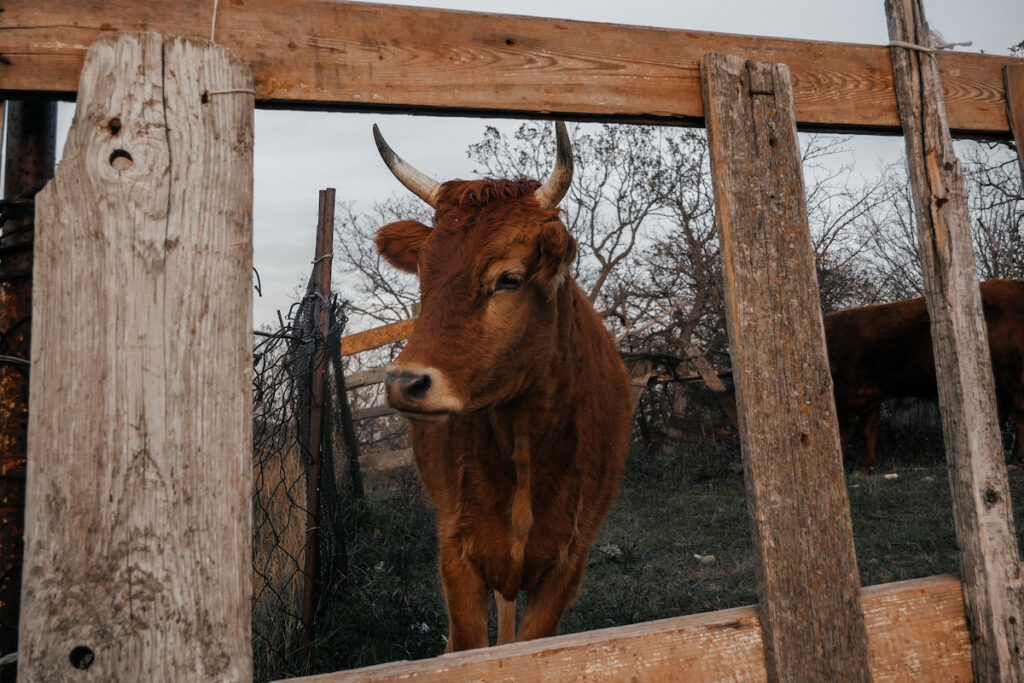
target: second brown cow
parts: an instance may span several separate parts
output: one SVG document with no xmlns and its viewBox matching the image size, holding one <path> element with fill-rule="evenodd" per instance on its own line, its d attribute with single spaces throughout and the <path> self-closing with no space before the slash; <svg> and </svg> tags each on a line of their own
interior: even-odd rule
<svg viewBox="0 0 1024 683">
<path fill-rule="evenodd" d="M 935 398 L 937 391 L 929 318 L 924 297 L 901 301 L 851 308 L 825 316 L 825 329 L 838 418 L 843 445 L 848 441 L 859 417 L 864 417 L 867 452 L 861 462 L 861 471 L 872 471 L 876 466 L 875 439 L 877 432 L 877 408 L 887 399 L 902 397 Z M 1024 453 L 1024 304 L 1024 280 L 990 280 L 980 284 L 1001 423 L 1008 415 L 1013 419 L 1016 435 L 1014 461 L 1020 462 Z"/>
<path fill-rule="evenodd" d="M 557 125 L 558 164 L 545 184 L 530 179 L 435 182 L 398 158 L 374 129 L 380 154 L 399 180 L 436 210 L 432 228 L 410 220 L 383 226 L 375 237 L 380 254 L 395 267 L 419 275 L 422 308 L 407 346 L 385 373 L 389 403 L 410 419 L 416 464 L 436 509 L 440 572 L 449 614 L 449 651 L 488 646 L 487 604 L 492 591 L 498 607 L 498 643 L 556 635 L 562 614 L 578 593 L 590 547 L 616 495 L 630 431 L 631 407 L 627 374 L 609 332 L 568 272 L 577 248 L 561 220 L 557 205 L 571 181 L 572 158 L 565 126 Z M 515 629 L 515 603 L 521 590 L 528 596 L 518 634 Z"/>
</svg>

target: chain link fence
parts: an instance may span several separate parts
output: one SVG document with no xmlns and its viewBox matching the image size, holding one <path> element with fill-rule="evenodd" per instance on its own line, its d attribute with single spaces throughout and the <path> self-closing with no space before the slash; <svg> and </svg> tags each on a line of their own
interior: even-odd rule
<svg viewBox="0 0 1024 683">
<path fill-rule="evenodd" d="M 275 332 L 255 332 L 253 387 L 253 533 L 253 651 L 257 681 L 303 671 L 313 636 L 315 611 L 322 594 L 344 578 L 347 563 L 344 531 L 335 465 L 331 397 L 327 355 L 337 352 L 340 336 L 347 319 L 337 300 L 312 292 L 312 285 L 303 300 L 294 304 Z M 319 477 L 313 482 L 314 455 L 310 450 L 315 381 L 324 382 L 323 422 L 320 427 Z M 317 311 L 320 306 L 328 308 L 326 330 L 316 327 Z M 308 502 L 320 498 L 314 511 Z"/>
</svg>

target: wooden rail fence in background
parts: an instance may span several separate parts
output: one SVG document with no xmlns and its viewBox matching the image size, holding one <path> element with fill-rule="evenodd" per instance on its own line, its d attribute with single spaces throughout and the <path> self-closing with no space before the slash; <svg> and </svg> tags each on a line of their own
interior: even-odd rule
<svg viewBox="0 0 1024 683">
<path fill-rule="evenodd" d="M 393 473 L 414 466 L 412 448 L 391 449 L 393 450 L 361 452 L 359 458 L 359 466 L 368 491 L 382 491 L 388 488 Z M 345 336 L 341 339 L 340 352 L 342 357 L 356 354 L 408 339 L 412 332 L 415 318 L 405 320 Z M 384 366 L 358 371 L 344 377 L 346 391 L 382 383 L 384 378 Z M 385 403 L 350 411 L 352 420 L 359 421 L 378 418 L 396 414 L 395 410 Z"/>
</svg>

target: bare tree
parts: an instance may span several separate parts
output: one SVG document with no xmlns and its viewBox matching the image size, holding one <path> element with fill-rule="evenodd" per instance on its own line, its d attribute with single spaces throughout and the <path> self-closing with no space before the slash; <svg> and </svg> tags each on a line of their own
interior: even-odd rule
<svg viewBox="0 0 1024 683">
<path fill-rule="evenodd" d="M 709 156 L 705 132 L 692 129 L 602 125 L 575 127 L 572 132 L 576 166 L 572 188 L 562 203 L 566 224 L 580 245 L 575 275 L 619 340 L 621 350 L 632 358 L 645 358 L 663 373 L 686 374 L 701 366 L 703 375 L 730 367 L 723 305 L 721 256 L 715 227 Z M 914 220 L 903 164 L 894 164 L 865 179 L 856 175 L 850 162 L 847 137 L 811 135 L 801 136 L 809 219 L 823 310 L 916 296 L 922 289 Z M 416 278 L 396 271 L 378 258 L 372 237 L 381 224 L 411 217 L 430 224 L 430 209 L 416 199 L 403 197 L 375 204 L 369 213 L 359 213 L 351 203 L 338 210 L 337 263 L 352 313 L 381 324 L 409 317 L 418 298 Z M 969 144 L 965 165 L 981 277 L 1024 277 L 1024 251 L 1020 246 L 1024 204 L 1013 158 L 1005 146 Z M 555 151 L 550 124 L 527 122 L 510 134 L 488 127 L 482 140 L 467 149 L 479 176 L 545 178 Z M 681 408 L 680 389 L 661 386 L 641 408 L 653 424 Z M 397 349 L 387 349 L 375 361 L 382 362 Z"/>
<path fill-rule="evenodd" d="M 877 219 L 878 212 L 884 209 L 889 201 L 890 188 L 880 176 L 869 178 L 856 177 L 849 159 L 849 136 L 803 135 L 801 139 L 808 215 L 822 307 L 826 313 L 853 305 L 876 301 L 879 293 L 866 257 L 880 229 Z"/>
<path fill-rule="evenodd" d="M 963 160 L 974 247 L 980 279 L 1024 277 L 1024 197 L 1016 151 L 1006 144 L 965 142 L 960 144 L 960 153 Z"/>
<path fill-rule="evenodd" d="M 342 282 L 341 293 L 347 301 L 348 311 L 356 316 L 358 327 L 367 320 L 381 325 L 412 317 L 414 306 L 420 297 L 416 276 L 399 271 L 380 258 L 373 240 L 377 230 L 385 224 L 404 219 L 417 220 L 429 224 L 432 218 L 429 207 L 418 199 L 411 197 L 393 197 L 381 202 L 375 203 L 369 213 L 358 213 L 354 202 L 341 202 L 336 212 L 335 266 L 339 276 L 336 281 Z"/>
<path fill-rule="evenodd" d="M 958 152 L 963 161 L 965 182 L 979 280 L 994 278 L 1024 278 L 1024 197 L 1014 149 L 1003 143 L 957 142 Z M 917 244 L 917 231 L 908 184 L 905 165 L 901 163 L 886 168 L 880 175 L 886 200 L 871 212 L 869 219 L 874 222 L 870 249 L 862 258 L 876 293 L 870 300 L 888 301 L 920 296 L 923 291 Z"/>
<path fill-rule="evenodd" d="M 618 126 L 606 124 L 587 134 L 579 125 L 571 131 L 575 165 L 573 185 L 561 205 L 565 211 L 567 227 L 578 242 L 579 252 L 574 275 L 590 299 L 598 304 L 599 311 L 606 314 L 614 307 L 614 295 L 606 296 L 606 287 L 616 270 L 625 266 L 632 255 L 646 223 L 659 204 L 659 186 L 665 170 L 658 147 L 659 129 L 647 126 Z M 469 148 L 469 157 L 481 166 L 476 173 L 496 177 L 546 177 L 555 152 L 552 127 L 547 123 L 526 122 L 510 137 L 489 126 L 483 140 Z"/>
</svg>

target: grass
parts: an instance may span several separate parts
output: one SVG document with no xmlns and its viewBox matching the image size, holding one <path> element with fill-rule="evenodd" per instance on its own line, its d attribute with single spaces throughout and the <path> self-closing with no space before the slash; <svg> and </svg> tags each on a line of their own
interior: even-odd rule
<svg viewBox="0 0 1024 683">
<path fill-rule="evenodd" d="M 591 553 L 581 595 L 562 620 L 563 634 L 757 603 L 754 563 L 739 449 L 703 441 L 650 452 L 635 450 L 630 456 L 619 497 Z M 352 504 L 346 514 L 350 560 L 349 582 L 329 594 L 323 604 L 311 672 L 339 670 L 396 660 L 434 656 L 443 652 L 447 625 L 436 560 L 433 513 L 414 477 L 407 478 L 393 498 Z M 847 480 L 861 583 L 869 585 L 959 571 L 948 484 L 939 436 L 915 419 L 909 432 L 892 414 L 884 420 L 879 452 L 881 466 L 873 476 L 856 473 L 854 462 L 847 464 Z M 1016 520 L 1024 520 L 1024 470 L 1010 469 L 1009 476 Z"/>
</svg>

